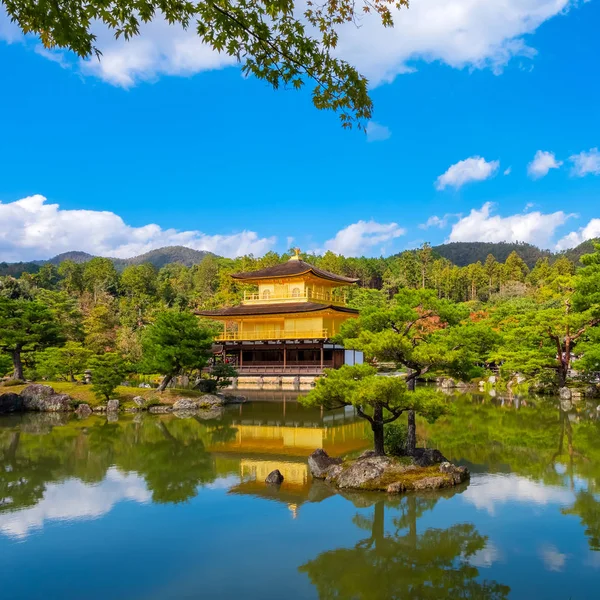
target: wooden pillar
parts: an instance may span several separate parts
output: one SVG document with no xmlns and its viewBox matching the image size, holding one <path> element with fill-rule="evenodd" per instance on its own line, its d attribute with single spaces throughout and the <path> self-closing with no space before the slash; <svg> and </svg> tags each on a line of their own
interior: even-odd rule
<svg viewBox="0 0 600 600">
<path fill-rule="evenodd" d="M 322 371 L 324 364 L 324 350 L 323 346 L 321 346 L 320 351 L 320 367 Z"/>
<path fill-rule="evenodd" d="M 283 366 L 284 370 L 286 368 L 287 354 L 287 349 L 284 341 L 283 352 Z"/>
<path fill-rule="evenodd" d="M 239 362 L 240 369 L 243 365 L 243 351 L 240 347 Z"/>
</svg>

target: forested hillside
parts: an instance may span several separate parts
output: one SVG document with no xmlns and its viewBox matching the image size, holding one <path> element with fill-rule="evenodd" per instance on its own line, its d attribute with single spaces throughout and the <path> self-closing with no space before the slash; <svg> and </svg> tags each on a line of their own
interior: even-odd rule
<svg viewBox="0 0 600 600">
<path fill-rule="evenodd" d="M 498 243 L 476 242 L 453 242 L 432 247 L 434 251 L 440 256 L 449 260 L 454 264 L 462 267 L 479 261 L 483 263 L 490 254 L 499 262 L 504 262 L 512 252 L 517 252 L 531 269 L 540 258 L 553 257 L 553 253 L 547 250 L 542 250 L 528 243 L 512 243 L 502 242 Z"/>
</svg>

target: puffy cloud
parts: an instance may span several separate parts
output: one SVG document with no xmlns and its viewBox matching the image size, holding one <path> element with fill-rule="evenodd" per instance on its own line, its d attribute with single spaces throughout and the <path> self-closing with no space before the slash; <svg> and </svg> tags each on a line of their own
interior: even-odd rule
<svg viewBox="0 0 600 600">
<path fill-rule="evenodd" d="M 336 236 L 325 243 L 325 250 L 330 250 L 336 253 L 348 256 L 356 256 L 369 253 L 374 247 L 397 238 L 406 233 L 405 229 L 401 228 L 397 223 L 392 223 L 384 224 L 373 221 L 365 221 L 361 220 L 356 223 L 352 224 L 337 232 Z"/>
<path fill-rule="evenodd" d="M 390 129 L 386 126 L 377 123 L 373 121 L 369 121 L 366 128 L 367 141 L 370 142 L 383 141 L 391 137 L 391 133 Z"/>
<path fill-rule="evenodd" d="M 562 553 L 552 544 L 542 544 L 539 549 L 539 554 L 547 571 L 561 572 L 565 566 L 567 558 L 566 554 Z"/>
<path fill-rule="evenodd" d="M 538 179 L 547 175 L 550 169 L 558 169 L 564 163 L 561 161 L 557 161 L 553 152 L 538 150 L 533 159 L 528 165 L 527 170 L 529 176 L 534 179 Z"/>
<path fill-rule="evenodd" d="M 497 475 L 487 474 L 471 480 L 471 483 L 462 495 L 463 500 L 473 505 L 479 510 L 486 510 L 490 515 L 494 515 L 498 506 L 509 502 L 516 503 L 542 505 L 555 504 L 563 506 L 570 504 L 574 499 L 574 493 L 566 488 L 555 486 L 549 486 L 514 474 L 504 475 Z"/>
<path fill-rule="evenodd" d="M 135 474 L 124 474 L 113 467 L 108 470 L 104 480 L 96 485 L 90 485 L 75 479 L 69 479 L 60 483 L 52 483 L 47 485 L 42 499 L 33 506 L 13 513 L 7 512 L 0 514 L 0 533 L 15 538 L 26 538 L 32 531 L 42 528 L 47 521 L 85 519 L 97 518 L 109 512 L 115 504 L 127 500 L 142 503 L 148 502 L 151 497 L 144 480 Z"/>
<path fill-rule="evenodd" d="M 436 227 L 441 229 L 445 228 L 448 224 L 449 219 L 456 217 L 460 217 L 460 214 L 450 214 L 448 213 L 441 217 L 434 215 L 428 218 L 428 219 L 424 224 L 420 224 L 419 227 L 421 229 L 428 229 L 431 227 Z"/>
<path fill-rule="evenodd" d="M 438 177 L 436 181 L 436 189 L 442 190 L 449 186 L 453 187 L 457 189 L 461 187 L 465 184 L 472 181 L 483 181 L 494 175 L 498 169 L 499 165 L 499 161 L 492 161 L 488 162 L 483 158 L 479 156 L 473 156 L 450 166 L 447 171 Z"/>
<path fill-rule="evenodd" d="M 541 24 L 575 4 L 573 0 L 506 0 L 499 2 L 484 0 L 423 0 L 411 4 L 409 9 L 392 10 L 396 27 L 384 29 L 375 15 L 362 15 L 359 28 L 350 23 L 342 28 L 337 51 L 340 56 L 357 66 L 373 85 L 391 81 L 399 74 L 414 71 L 414 61 L 440 62 L 455 68 L 490 68 L 498 73 L 514 56 L 533 57 L 537 51 L 526 43 L 525 38 L 536 31 Z M 115 40 L 113 34 L 101 27 L 95 29 L 103 56 L 99 63 L 95 58 L 85 62 L 83 70 L 113 84 L 128 87 L 141 80 L 152 80 L 161 75 L 187 76 L 201 71 L 221 68 L 235 63 L 235 59 L 215 52 L 198 41 L 193 25 L 186 31 L 179 26 L 172 26 L 160 19 L 152 23 L 140 25 L 141 35 L 129 41 Z M 0 29 L 0 37 L 15 36 L 14 27 Z"/>
<path fill-rule="evenodd" d="M 600 153 L 597 148 L 592 148 L 587 152 L 583 151 L 578 154 L 570 156 L 569 159 L 573 164 L 571 171 L 571 174 L 578 177 L 583 177 L 589 174 L 600 175 Z"/>
<path fill-rule="evenodd" d="M 522 213 L 504 217 L 492 214 L 493 206 L 490 202 L 484 204 L 480 210 L 472 209 L 469 215 L 465 216 L 453 225 L 449 238 L 449 242 L 468 241 L 495 242 L 528 242 L 544 248 L 549 247 L 552 239 L 557 228 L 562 225 L 572 216 L 561 211 L 548 214 L 544 214 L 538 211 Z"/>
<path fill-rule="evenodd" d="M 197 230 L 183 231 L 172 229 L 162 229 L 159 225 L 151 224 L 140 227 L 128 226 L 118 214 L 106 211 L 82 210 L 63 210 L 56 204 L 49 204 L 44 196 L 35 195 L 9 203 L 0 203 L 0 259 L 6 261 L 28 260 L 46 258 L 69 250 L 82 250 L 96 255 L 116 257 L 129 257 L 161 247 L 172 245 L 182 245 L 198 250 L 205 250 L 232 257 L 249 253 L 261 255 L 272 248 L 277 240 L 273 237 L 261 238 L 253 231 L 244 231 L 227 235 L 208 235 Z"/>
<path fill-rule="evenodd" d="M 587 225 L 576 231 L 571 232 L 560 239 L 556 245 L 556 250 L 563 250 L 574 247 L 589 239 L 600 238 L 600 218 L 594 218 L 589 221 Z"/>
</svg>

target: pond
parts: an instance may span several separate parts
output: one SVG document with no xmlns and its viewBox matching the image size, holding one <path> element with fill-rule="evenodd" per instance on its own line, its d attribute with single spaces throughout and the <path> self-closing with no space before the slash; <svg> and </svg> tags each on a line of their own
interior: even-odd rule
<svg viewBox="0 0 600 600">
<path fill-rule="evenodd" d="M 84 420 L 53 414 L 0 417 L 0 594 L 1 598 L 122 599 L 334 599 L 385 600 L 399 598 L 553 598 L 560 599 L 599 598 L 600 574 L 600 425 L 595 404 L 562 405 L 552 398 L 498 399 L 476 395 L 455 396 L 455 413 L 433 424 L 419 423 L 420 442 L 439 449 L 450 459 L 471 469 L 471 483 L 443 493 L 389 497 L 384 494 L 335 494 L 325 484 L 311 482 L 305 458 L 318 446 L 335 455 L 358 453 L 370 446 L 367 425 L 350 410 L 324 412 L 300 408 L 292 396 L 270 394 L 207 419 L 125 414 L 114 423 L 97 416 Z M 280 468 L 286 480 L 279 490 L 266 487 L 262 480 L 273 468 Z"/>
</svg>

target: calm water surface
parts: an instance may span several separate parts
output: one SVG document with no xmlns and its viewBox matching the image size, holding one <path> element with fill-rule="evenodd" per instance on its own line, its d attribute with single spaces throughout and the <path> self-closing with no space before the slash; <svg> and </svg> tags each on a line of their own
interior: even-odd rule
<svg viewBox="0 0 600 600">
<path fill-rule="evenodd" d="M 600 598 L 600 425 L 595 403 L 562 407 L 552 399 L 504 400 L 465 395 L 456 397 L 456 414 L 433 425 L 420 423 L 421 442 L 440 448 L 447 457 L 472 469 L 471 483 L 450 492 L 389 498 L 383 494 L 333 494 L 327 486 L 310 481 L 305 457 L 318 446 L 337 456 L 358 452 L 369 446 L 365 424 L 350 411 L 325 412 L 302 409 L 289 397 L 266 397 L 207 419 L 167 416 L 126 416 L 113 423 L 96 416 L 82 421 L 58 415 L 30 415 L 0 418 L 0 599 L 61 598 L 161 599 L 166 598 L 296 599 L 489 598 Z M 286 480 L 279 490 L 268 489 L 261 481 L 275 467 L 282 471 Z"/>
</svg>

